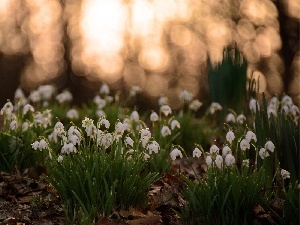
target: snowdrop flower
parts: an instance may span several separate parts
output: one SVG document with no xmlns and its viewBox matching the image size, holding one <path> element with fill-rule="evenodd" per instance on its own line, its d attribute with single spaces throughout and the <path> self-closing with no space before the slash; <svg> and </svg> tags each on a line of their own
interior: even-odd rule
<svg viewBox="0 0 300 225">
<path fill-rule="evenodd" d="M 283 179 L 285 179 L 290 178 L 290 174 L 287 170 L 281 169 L 281 175 Z"/>
<path fill-rule="evenodd" d="M 48 139 L 49 141 L 53 141 L 55 143 L 59 142 L 58 141 L 58 134 L 54 129 L 53 131 L 49 136 L 48 134 Z"/>
<path fill-rule="evenodd" d="M 244 159 L 246 160 L 242 160 L 242 166 L 243 166 L 249 167 L 249 159 Z"/>
<path fill-rule="evenodd" d="M 248 140 L 244 139 L 240 142 L 240 146 L 241 150 L 245 151 L 246 149 L 250 149 L 250 144 Z"/>
<path fill-rule="evenodd" d="M 6 114 L 7 115 L 11 114 L 13 111 L 14 107 L 12 103 L 8 101 L 6 104 L 5 102 L 5 104 L 2 108 L 0 112 L 0 115 Z"/>
<path fill-rule="evenodd" d="M 290 96 L 286 95 L 284 95 L 281 100 L 281 102 L 283 105 L 292 106 L 293 104 L 292 98 Z"/>
<path fill-rule="evenodd" d="M 212 164 L 212 160 L 211 156 L 208 155 L 205 159 L 207 166 L 211 166 Z"/>
<path fill-rule="evenodd" d="M 142 146 L 145 147 L 151 137 L 151 133 L 150 132 L 148 129 L 142 129 L 141 132 L 141 138 Z"/>
<path fill-rule="evenodd" d="M 274 152 L 275 146 L 272 141 L 267 141 L 264 147 L 265 149 L 270 151 L 273 152 Z"/>
<path fill-rule="evenodd" d="M 126 131 L 130 132 L 132 129 L 132 127 L 129 119 L 127 118 L 126 117 L 123 121 L 123 125 L 124 131 Z"/>
<path fill-rule="evenodd" d="M 123 123 L 119 122 L 117 122 L 115 126 L 115 135 L 119 138 L 123 136 L 124 132 L 125 128 L 124 130 L 124 126 Z"/>
<path fill-rule="evenodd" d="M 144 155 L 144 160 L 147 161 L 150 157 L 150 155 L 146 153 Z"/>
<path fill-rule="evenodd" d="M 96 104 L 98 109 L 102 109 L 107 105 L 107 101 L 106 100 L 101 98 L 98 96 L 99 98 Z"/>
<path fill-rule="evenodd" d="M 47 142 L 43 139 L 41 139 L 39 143 L 38 147 L 40 150 L 41 152 L 43 149 L 47 149 L 48 147 L 48 146 Z"/>
<path fill-rule="evenodd" d="M 139 120 L 139 115 L 137 111 L 133 111 L 130 116 L 130 117 L 133 121 L 138 122 Z"/>
<path fill-rule="evenodd" d="M 210 154 L 218 154 L 219 153 L 219 149 L 216 145 L 212 145 L 210 149 Z"/>
<path fill-rule="evenodd" d="M 193 157 L 197 157 L 197 158 L 201 157 L 202 153 L 199 148 L 196 147 L 193 151 Z"/>
<path fill-rule="evenodd" d="M 28 130 L 29 126 L 29 122 L 25 121 L 22 125 L 22 132 L 26 132 Z"/>
<path fill-rule="evenodd" d="M 231 154 L 227 154 L 225 158 L 225 162 L 226 166 L 231 166 L 235 164 L 235 159 L 233 155 Z"/>
<path fill-rule="evenodd" d="M 160 148 L 159 144 L 155 141 L 152 141 L 151 143 L 147 145 L 147 148 L 149 152 L 149 154 L 152 154 L 152 152 L 157 153 L 158 153 L 158 152 Z"/>
<path fill-rule="evenodd" d="M 94 138 L 94 136 L 97 130 L 96 126 L 93 124 L 90 125 L 85 128 L 86 133 L 88 137 Z"/>
<path fill-rule="evenodd" d="M 299 113 L 299 109 L 296 105 L 292 105 L 290 111 L 294 117 L 298 115 L 299 115 L 300 111 Z"/>
<path fill-rule="evenodd" d="M 106 150 L 113 142 L 113 137 L 111 133 L 106 133 L 106 134 L 102 136 L 101 143 L 100 145 L 105 147 Z"/>
<path fill-rule="evenodd" d="M 16 130 L 18 127 L 18 122 L 16 120 L 12 120 L 10 123 L 10 130 Z"/>
<path fill-rule="evenodd" d="M 167 126 L 163 126 L 161 130 L 161 133 L 163 137 L 165 137 L 171 135 L 171 131 L 169 127 Z"/>
<path fill-rule="evenodd" d="M 173 160 L 174 160 L 179 156 L 181 159 L 183 157 L 182 152 L 177 148 L 173 149 L 170 154 L 170 155 L 172 159 Z"/>
<path fill-rule="evenodd" d="M 272 117 L 270 116 L 272 115 L 276 117 L 277 115 L 277 109 L 276 109 L 273 107 L 268 107 L 267 110 L 268 118 Z"/>
<path fill-rule="evenodd" d="M 161 113 L 162 113 L 166 116 L 167 116 L 172 113 L 172 111 L 170 107 L 171 106 L 166 105 L 162 105 L 160 108 Z"/>
<path fill-rule="evenodd" d="M 75 119 L 75 120 L 79 118 L 79 114 L 77 110 L 75 109 L 71 109 L 67 112 L 66 117 L 69 118 L 71 120 Z"/>
<path fill-rule="evenodd" d="M 156 112 L 152 112 L 150 116 L 150 121 L 153 122 L 157 122 L 159 119 L 159 117 L 157 113 Z"/>
<path fill-rule="evenodd" d="M 70 92 L 66 90 L 64 90 L 64 91 L 56 96 L 56 100 L 61 104 L 67 102 L 69 102 L 73 100 L 73 96 L 72 96 L 71 92 Z"/>
<path fill-rule="evenodd" d="M 63 160 L 63 156 L 61 155 L 59 155 L 57 159 L 57 160 L 60 164 Z"/>
<path fill-rule="evenodd" d="M 254 142 L 257 142 L 257 138 L 255 134 L 251 131 L 248 131 L 246 134 L 245 139 L 248 140 L 249 143 L 253 138 Z"/>
<path fill-rule="evenodd" d="M 181 91 L 179 95 L 179 99 L 184 102 L 188 102 L 188 103 L 192 101 L 193 97 L 193 95 L 190 91 L 184 90 L 182 91 Z"/>
<path fill-rule="evenodd" d="M 285 114 L 286 116 L 288 114 L 290 110 L 288 105 L 282 105 L 281 110 L 281 112 Z"/>
<path fill-rule="evenodd" d="M 101 118 L 106 118 L 106 114 L 102 109 L 98 109 L 96 112 L 97 117 L 99 118 L 103 117 Z"/>
<path fill-rule="evenodd" d="M 59 133 L 58 134 L 58 135 L 62 135 L 65 134 L 64 126 L 61 122 L 57 122 L 54 127 L 55 132 Z"/>
<path fill-rule="evenodd" d="M 24 99 L 25 97 L 24 93 L 21 88 L 17 88 L 14 94 L 14 99 L 17 100 Z"/>
<path fill-rule="evenodd" d="M 130 90 L 129 95 L 130 97 L 134 97 L 143 90 L 142 89 L 142 88 L 138 86 L 132 86 Z"/>
<path fill-rule="evenodd" d="M 268 150 L 267 152 L 265 148 L 261 148 L 259 152 L 260 157 L 263 159 L 269 156 Z"/>
<path fill-rule="evenodd" d="M 235 134 L 234 136 L 233 130 L 232 132 L 231 130 L 227 132 L 226 136 L 226 140 L 231 144 L 234 139 L 235 139 Z"/>
<path fill-rule="evenodd" d="M 177 128 L 180 129 L 180 123 L 176 120 L 172 120 L 170 126 L 171 126 L 171 130 L 173 130 Z"/>
<path fill-rule="evenodd" d="M 223 157 L 224 157 L 228 154 L 232 154 L 232 152 L 229 146 L 228 147 L 227 145 L 223 147 L 222 152 Z"/>
<path fill-rule="evenodd" d="M 132 139 L 132 137 L 131 139 L 128 135 L 125 139 L 125 144 L 126 146 L 130 146 L 133 147 L 134 141 Z"/>
<path fill-rule="evenodd" d="M 102 84 L 99 91 L 100 94 L 107 95 L 110 93 L 110 89 L 108 85 L 106 84 Z"/>
<path fill-rule="evenodd" d="M 69 140 L 73 145 L 80 144 L 80 137 L 79 137 L 76 135 L 73 135 L 69 136 L 68 140 L 69 138 Z"/>
<path fill-rule="evenodd" d="M 31 144 L 32 148 L 35 150 L 37 150 L 39 147 L 39 141 L 35 141 L 35 142 Z"/>
<path fill-rule="evenodd" d="M 89 126 L 93 124 L 93 120 L 89 118 L 85 117 L 84 121 L 83 119 L 82 122 L 82 126 L 83 128 L 87 128 Z"/>
<path fill-rule="evenodd" d="M 24 104 L 23 111 L 23 115 L 24 115 L 29 111 L 34 112 L 34 109 L 32 105 L 28 104 L 26 104 L 25 106 Z"/>
<path fill-rule="evenodd" d="M 40 95 L 42 100 L 50 100 L 52 97 L 55 91 L 55 87 L 52 85 L 40 85 L 37 90 L 39 92 L 39 96 Z"/>
<path fill-rule="evenodd" d="M 279 105 L 279 101 L 277 96 L 275 96 L 271 98 L 269 102 L 269 106 L 271 106 L 275 108 L 277 108 Z"/>
<path fill-rule="evenodd" d="M 236 119 L 237 123 L 242 124 L 243 124 L 246 119 L 246 118 L 243 114 L 239 114 Z"/>
<path fill-rule="evenodd" d="M 249 108 L 252 112 L 256 113 L 256 106 L 258 110 L 260 110 L 259 105 L 257 100 L 252 98 L 249 102 Z"/>
<path fill-rule="evenodd" d="M 212 102 L 209 108 L 210 114 L 213 114 L 217 111 L 222 110 L 222 106 L 218 103 L 214 102 Z"/>
<path fill-rule="evenodd" d="M 226 117 L 226 122 L 229 123 L 231 122 L 234 123 L 236 122 L 236 120 L 235 116 L 231 113 L 229 113 Z"/>
<path fill-rule="evenodd" d="M 215 161 L 216 164 L 219 169 L 221 169 L 223 164 L 223 159 L 221 155 L 217 155 Z"/>
<path fill-rule="evenodd" d="M 163 105 L 167 105 L 168 103 L 168 98 L 166 97 L 160 97 L 158 100 L 158 105 L 163 106 Z"/>
<path fill-rule="evenodd" d="M 204 104 L 198 100 L 193 100 L 189 105 L 189 109 L 193 111 L 196 111 Z"/>
<path fill-rule="evenodd" d="M 69 154 L 73 152 L 75 152 L 76 154 L 77 151 L 75 146 L 71 143 L 65 143 L 61 150 L 61 153 L 64 154 L 64 153 Z"/>
<path fill-rule="evenodd" d="M 106 119 L 101 119 L 100 121 L 100 125 L 104 125 L 106 129 L 109 129 L 110 125 L 110 122 Z"/>
<path fill-rule="evenodd" d="M 34 103 L 36 103 L 40 101 L 41 100 L 40 93 L 36 90 L 35 90 L 31 92 L 28 98 L 28 99 Z"/>
</svg>

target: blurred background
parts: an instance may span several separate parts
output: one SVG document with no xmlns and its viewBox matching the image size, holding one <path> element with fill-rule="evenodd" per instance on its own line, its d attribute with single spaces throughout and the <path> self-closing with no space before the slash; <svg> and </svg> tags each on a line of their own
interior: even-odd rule
<svg viewBox="0 0 300 225">
<path fill-rule="evenodd" d="M 20 87 L 27 93 L 43 84 L 55 84 L 60 90 L 68 87 L 79 104 L 94 96 L 102 83 L 107 83 L 113 91 L 129 92 L 131 86 L 140 86 L 143 90 L 143 97 L 147 104 L 157 102 L 158 96 L 167 96 L 173 108 L 179 107 L 178 93 L 186 88 L 202 101 L 209 97 L 208 78 L 208 57 L 215 66 L 222 60 L 223 50 L 226 46 L 237 46 L 248 62 L 248 75 L 259 81 L 259 92 L 265 92 L 267 96 L 285 93 L 292 97 L 297 106 L 300 102 L 300 69 L 299 38 L 300 0 L 225 0 L 221 1 L 201 0 L 0 0 L 0 102 L 2 106 L 9 99 L 13 99 L 15 88 Z"/>
</svg>

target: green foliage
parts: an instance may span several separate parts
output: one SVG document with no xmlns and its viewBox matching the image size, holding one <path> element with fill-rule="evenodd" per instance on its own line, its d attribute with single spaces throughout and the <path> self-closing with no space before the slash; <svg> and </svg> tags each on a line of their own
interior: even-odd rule
<svg viewBox="0 0 300 225">
<path fill-rule="evenodd" d="M 223 61 L 215 67 L 214 65 L 210 64 L 209 67 L 209 72 L 208 76 L 209 80 L 209 86 L 211 98 L 213 102 L 217 102 L 221 104 L 224 109 L 230 108 L 238 112 L 242 111 L 246 87 L 246 76 L 247 64 L 245 60 L 237 49 L 230 50 L 229 48 L 225 48 L 223 55 Z M 233 56 L 231 53 L 233 50 Z"/>
</svg>

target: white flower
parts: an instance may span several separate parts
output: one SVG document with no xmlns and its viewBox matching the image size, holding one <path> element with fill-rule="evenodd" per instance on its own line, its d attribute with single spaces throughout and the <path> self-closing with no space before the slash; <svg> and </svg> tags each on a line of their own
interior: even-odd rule
<svg viewBox="0 0 300 225">
<path fill-rule="evenodd" d="M 226 122 L 229 123 L 231 122 L 234 123 L 236 122 L 236 120 L 235 116 L 231 113 L 229 113 L 226 117 Z"/>
<path fill-rule="evenodd" d="M 193 100 L 189 105 L 189 109 L 193 111 L 196 111 L 204 104 L 198 100 Z"/>
<path fill-rule="evenodd" d="M 246 149 L 250 149 L 250 144 L 248 140 L 244 139 L 240 142 L 240 146 L 241 150 L 245 151 Z"/>
<path fill-rule="evenodd" d="M 39 146 L 39 141 L 35 141 L 35 142 L 31 144 L 32 148 L 35 150 L 37 150 Z"/>
<path fill-rule="evenodd" d="M 229 146 L 228 147 L 227 145 L 223 147 L 222 152 L 223 157 L 224 157 L 228 154 L 232 154 L 232 152 Z"/>
<path fill-rule="evenodd" d="M 98 96 L 99 98 L 96 103 L 98 109 L 102 109 L 106 106 L 107 102 L 106 100 L 101 98 Z"/>
<path fill-rule="evenodd" d="M 142 88 L 138 86 L 132 86 L 130 90 L 130 94 L 129 92 L 130 97 L 134 97 L 135 96 L 142 91 Z"/>
<path fill-rule="evenodd" d="M 57 159 L 57 160 L 60 164 L 63 160 L 63 156 L 61 155 L 59 155 Z"/>
<path fill-rule="evenodd" d="M 223 164 L 223 159 L 221 155 L 217 155 L 215 161 L 216 164 L 219 169 L 221 169 Z"/>
<path fill-rule="evenodd" d="M 70 119 L 71 120 L 75 119 L 75 120 L 79 118 L 79 114 L 77 110 L 75 109 L 71 109 L 66 113 L 66 117 Z"/>
<path fill-rule="evenodd" d="M 113 137 L 111 133 L 106 133 L 106 134 L 102 136 L 101 144 L 100 145 L 104 146 L 106 150 L 113 142 Z"/>
<path fill-rule="evenodd" d="M 17 100 L 24 99 L 25 97 L 24 93 L 21 88 L 17 88 L 14 94 L 14 99 Z"/>
<path fill-rule="evenodd" d="M 132 139 L 132 137 L 131 139 L 128 135 L 125 139 L 125 143 L 127 147 L 128 145 L 132 147 L 133 147 L 134 141 Z"/>
<path fill-rule="evenodd" d="M 24 104 L 23 111 L 23 115 L 24 115 L 29 111 L 34 112 L 34 109 L 32 105 L 28 104 L 26 104 L 25 106 Z"/>
<path fill-rule="evenodd" d="M 259 152 L 260 157 L 263 159 L 269 156 L 268 150 L 267 152 L 265 148 L 261 148 Z"/>
<path fill-rule="evenodd" d="M 133 121 L 138 122 L 139 120 L 139 115 L 137 111 L 133 111 L 130 116 L 130 117 Z"/>
<path fill-rule="evenodd" d="M 243 124 L 246 119 L 246 118 L 243 114 L 239 114 L 236 119 L 237 122 L 241 124 Z"/>
<path fill-rule="evenodd" d="M 159 144 L 155 141 L 152 141 L 151 143 L 147 145 L 147 148 L 149 152 L 149 154 L 152 154 L 152 152 L 158 153 L 158 152 L 160 148 Z"/>
<path fill-rule="evenodd" d="M 157 113 L 156 112 L 152 112 L 150 116 L 150 121 L 153 122 L 157 122 L 159 119 L 159 117 Z"/>
<path fill-rule="evenodd" d="M 270 116 L 272 115 L 276 117 L 277 115 L 277 109 L 273 108 L 275 107 L 269 106 L 267 109 L 268 118 L 272 117 Z"/>
<path fill-rule="evenodd" d="M 299 115 L 299 109 L 296 105 L 292 105 L 290 111 L 291 112 L 293 116 L 295 116 Z"/>
<path fill-rule="evenodd" d="M 209 108 L 210 114 L 213 114 L 217 111 L 222 110 L 222 106 L 218 103 L 214 102 L 212 102 Z"/>
<path fill-rule="evenodd" d="M 65 102 L 69 102 L 73 100 L 73 96 L 72 96 L 71 92 L 70 92 L 66 90 L 64 90 L 64 91 L 56 96 L 56 100 L 61 104 Z"/>
<path fill-rule="evenodd" d="M 227 132 L 226 136 L 226 140 L 231 144 L 234 139 L 235 139 L 235 134 L 234 136 L 233 130 L 232 132 L 231 130 Z"/>
<path fill-rule="evenodd" d="M 285 179 L 290 178 L 290 174 L 287 170 L 281 169 L 281 175 L 283 179 Z"/>
<path fill-rule="evenodd" d="M 123 136 L 124 132 L 125 128 L 124 130 L 124 126 L 123 123 L 119 122 L 117 122 L 115 126 L 115 133 L 118 138 Z"/>
<path fill-rule="evenodd" d="M 267 141 L 264 147 L 266 149 L 272 152 L 274 152 L 275 146 L 272 141 Z"/>
<path fill-rule="evenodd" d="M 242 166 L 243 166 L 249 167 L 249 159 L 244 159 L 246 160 L 242 160 Z"/>
<path fill-rule="evenodd" d="M 127 118 L 126 117 L 123 121 L 124 132 L 125 131 L 126 131 L 130 132 L 132 128 L 131 123 L 130 125 L 130 120 Z"/>
<path fill-rule="evenodd" d="M 108 95 L 110 93 L 110 89 L 108 85 L 106 84 L 102 84 L 100 88 L 100 89 L 99 93 L 104 95 Z"/>
<path fill-rule="evenodd" d="M 174 160 L 175 160 L 177 156 L 178 158 L 178 155 L 181 159 L 183 157 L 182 152 L 177 148 L 176 148 L 171 151 L 170 155 L 173 161 Z"/>
<path fill-rule="evenodd" d="M 160 108 L 160 112 L 164 114 L 165 116 L 169 116 L 167 115 L 172 114 L 172 110 L 171 110 L 170 106 L 166 105 L 162 105 Z"/>
<path fill-rule="evenodd" d="M 12 120 L 10 123 L 10 130 L 16 130 L 18 127 L 18 122 L 16 120 Z"/>
<path fill-rule="evenodd" d="M 260 110 L 259 105 L 257 100 L 252 98 L 249 102 L 249 108 L 252 112 L 256 113 L 256 106 L 258 110 Z"/>
<path fill-rule="evenodd" d="M 180 123 L 176 120 L 172 120 L 170 126 L 171 126 L 171 130 L 174 130 L 176 128 L 180 129 Z"/>
<path fill-rule="evenodd" d="M 146 153 L 144 155 L 144 160 L 147 161 L 150 157 L 150 155 Z"/>
<path fill-rule="evenodd" d="M 48 147 L 48 146 L 47 142 L 43 139 L 41 139 L 39 143 L 39 144 L 38 148 L 40 149 L 41 152 L 43 149 L 47 149 Z"/>
<path fill-rule="evenodd" d="M 193 157 L 197 157 L 197 158 L 201 157 L 202 153 L 199 148 L 196 147 L 193 151 Z"/>
<path fill-rule="evenodd" d="M 185 102 L 189 102 L 188 103 L 192 101 L 193 97 L 193 95 L 190 91 L 184 90 L 180 92 L 179 97 L 180 100 Z"/>
<path fill-rule="evenodd" d="M 28 99 L 34 103 L 36 103 L 40 101 L 41 100 L 40 93 L 36 90 L 35 90 L 31 92 L 28 98 Z"/>
<path fill-rule="evenodd" d="M 169 127 L 167 126 L 163 126 L 161 130 L 161 133 L 163 137 L 165 137 L 171 135 L 171 131 Z"/>
<path fill-rule="evenodd" d="M 93 120 L 86 117 L 84 118 L 86 119 L 82 120 L 82 126 L 83 128 L 87 128 L 89 126 L 93 124 Z"/>
<path fill-rule="evenodd" d="M 24 132 L 28 130 L 29 126 L 29 121 L 28 123 L 27 121 L 23 123 L 22 126 L 22 132 Z"/>
<path fill-rule="evenodd" d="M 100 117 L 106 118 L 106 114 L 102 109 L 98 109 L 96 112 L 97 117 L 102 118 Z"/>
<path fill-rule="evenodd" d="M 212 164 L 212 160 L 211 156 L 208 155 L 205 159 L 207 166 L 211 166 Z"/>
<path fill-rule="evenodd" d="M 234 164 L 235 164 L 235 159 L 233 155 L 231 154 L 227 154 L 225 158 L 225 162 L 226 166 L 230 166 Z"/>
<path fill-rule="evenodd" d="M 248 131 L 246 134 L 245 139 L 249 141 L 247 142 L 251 142 L 252 138 L 254 141 L 255 142 L 257 142 L 257 138 L 255 134 L 251 131 Z"/>
<path fill-rule="evenodd" d="M 93 124 L 90 125 L 85 128 L 85 129 L 87 136 L 93 138 L 97 129 L 95 125 Z"/>
<path fill-rule="evenodd" d="M 160 97 L 158 100 L 158 105 L 163 106 L 163 105 L 167 105 L 168 103 L 168 98 L 166 97 Z"/>
<path fill-rule="evenodd" d="M 281 101 L 283 105 L 292 106 L 293 104 L 292 98 L 290 96 L 286 95 L 284 95 L 281 100 Z"/>
<path fill-rule="evenodd" d="M 7 115 L 11 114 L 13 111 L 14 107 L 12 103 L 11 102 L 7 102 L 2 108 L 0 112 L 0 115 L 6 114 Z"/>
<path fill-rule="evenodd" d="M 100 125 L 104 125 L 106 129 L 109 129 L 110 125 L 110 122 L 106 119 L 101 119 L 100 121 Z"/>
<path fill-rule="evenodd" d="M 38 90 L 38 91 L 40 95 L 42 100 L 50 100 L 52 97 L 55 91 L 55 87 L 52 85 L 40 85 L 37 90 Z"/>
<path fill-rule="evenodd" d="M 210 154 L 218 154 L 219 153 L 219 149 L 216 145 L 212 145 L 210 149 Z"/>
<path fill-rule="evenodd" d="M 76 154 L 77 151 L 75 146 L 71 143 L 65 143 L 61 150 L 62 155 L 64 153 L 69 154 L 73 152 L 75 152 Z"/>
<path fill-rule="evenodd" d="M 277 109 L 279 105 L 279 101 L 277 96 L 275 96 L 271 98 L 269 102 L 269 106 L 271 106 L 276 109 Z"/>
<path fill-rule="evenodd" d="M 64 126 L 61 122 L 57 122 L 54 128 L 55 132 L 59 134 L 57 135 L 61 135 L 65 134 Z"/>
</svg>

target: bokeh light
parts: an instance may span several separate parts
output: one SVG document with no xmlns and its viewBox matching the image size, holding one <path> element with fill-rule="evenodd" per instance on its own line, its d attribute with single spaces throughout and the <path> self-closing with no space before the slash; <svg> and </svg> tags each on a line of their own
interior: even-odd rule
<svg viewBox="0 0 300 225">
<path fill-rule="evenodd" d="M 281 94 L 284 90 L 284 80 L 287 76 L 291 76 L 291 82 L 288 90 L 294 97 L 299 99 L 300 89 L 296 83 L 299 79 L 299 50 L 296 54 L 299 43 L 295 41 L 289 42 L 292 49 L 295 49 L 290 74 L 286 74 L 282 56 L 280 52 L 283 47 L 278 9 L 272 0 L 211 1 L 205 0 L 96 0 L 23 0 L 0 0 L 0 52 L 6 55 L 22 55 L 27 57 L 20 78 L 21 86 L 30 90 L 41 84 L 52 82 L 63 88 L 70 76 L 73 81 L 84 87 L 97 90 L 100 83 L 108 83 L 116 89 L 123 88 L 127 90 L 132 86 L 140 86 L 152 100 L 162 95 L 169 96 L 174 107 L 178 107 L 178 93 L 185 88 L 202 99 L 207 92 L 207 62 L 209 58 L 215 66 L 222 60 L 224 48 L 228 46 L 237 46 L 247 60 L 255 79 L 261 83 L 260 92 L 266 92 L 272 94 Z M 294 20 L 300 20 L 300 3 L 296 0 L 283 0 L 278 3 L 282 5 L 285 16 Z M 286 22 L 288 28 L 295 30 L 295 25 Z M 295 36 L 300 35 L 296 33 L 290 33 Z"/>
</svg>

